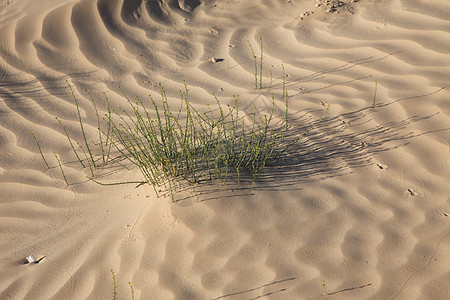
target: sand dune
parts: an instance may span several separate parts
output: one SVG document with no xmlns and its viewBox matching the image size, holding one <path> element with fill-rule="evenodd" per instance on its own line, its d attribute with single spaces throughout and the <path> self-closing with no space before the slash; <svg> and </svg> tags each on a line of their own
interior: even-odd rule
<svg viewBox="0 0 450 300">
<path fill-rule="evenodd" d="M 450 4 L 443 0 L 352 1 L 268 0 L 245 1 L 153 0 L 85 0 L 43 1 L 9 0 L 0 2 L 0 268 L 0 299 L 108 299 L 113 297 L 113 281 L 110 269 L 115 271 L 118 299 L 131 299 L 130 280 L 137 299 L 323 299 L 323 281 L 329 296 L 338 299 L 450 299 L 450 94 L 448 89 L 450 74 Z M 199 187 L 199 199 L 181 191 L 173 204 L 169 197 L 157 198 L 150 185 L 99 186 L 85 179 L 89 172 L 78 165 L 65 135 L 54 116 L 63 121 L 70 136 L 81 141 L 77 110 L 67 83 L 74 89 L 88 137 L 96 135 L 97 122 L 93 105 L 84 89 L 89 90 L 101 115 L 107 111 L 105 92 L 115 108 L 126 103 L 119 86 L 129 97 L 159 95 L 159 82 L 163 85 L 172 104 L 179 103 L 179 90 L 187 83 L 192 105 L 201 111 L 214 104 L 213 92 L 223 104 L 233 104 L 233 95 L 239 95 L 241 112 L 251 116 L 254 105 L 263 113 L 270 111 L 273 92 L 277 121 L 284 115 L 282 64 L 287 74 L 285 83 L 289 94 L 290 133 L 293 138 L 308 130 L 330 105 L 328 116 L 293 149 L 282 167 L 268 167 L 253 187 L 215 184 Z M 106 170 L 104 180 L 113 182 L 140 179 L 138 169 Z M 260 33 L 263 41 L 263 89 L 255 90 L 254 63 L 248 42 L 260 61 Z M 36 136 L 51 167 L 47 170 L 31 132 Z M 66 185 L 53 152 L 62 160 L 70 186 Z M 22 264 L 31 253 L 41 260 L 39 264 Z"/>
</svg>

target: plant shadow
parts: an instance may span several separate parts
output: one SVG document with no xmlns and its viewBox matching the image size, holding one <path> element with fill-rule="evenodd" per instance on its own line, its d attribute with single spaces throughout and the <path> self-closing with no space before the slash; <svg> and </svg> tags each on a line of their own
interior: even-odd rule
<svg viewBox="0 0 450 300">
<path fill-rule="evenodd" d="M 254 186 L 245 180 L 238 186 L 235 178 L 230 176 L 226 185 L 221 186 L 217 184 L 199 188 L 198 196 L 201 201 L 206 201 L 251 195 L 258 191 L 294 190 L 301 190 L 301 184 L 316 182 L 335 177 L 344 176 L 353 173 L 355 169 L 364 167 L 374 164 L 373 157 L 378 154 L 406 146 L 414 139 L 420 136 L 447 130 L 450 128 L 443 128 L 425 132 L 416 133 L 408 129 L 411 124 L 427 121 L 436 116 L 438 113 L 421 116 L 411 116 L 399 121 L 392 121 L 378 124 L 373 121 L 371 115 L 376 113 L 379 109 L 387 107 L 399 101 L 429 96 L 438 92 L 442 89 L 439 89 L 432 93 L 394 100 L 389 103 L 380 103 L 375 107 L 369 106 L 354 111 L 323 119 L 321 123 L 301 140 L 286 151 L 282 161 L 274 162 L 266 166 L 262 174 L 258 177 Z M 317 122 L 307 113 L 299 113 L 298 115 L 290 117 L 290 126 L 285 135 L 286 142 L 293 141 L 307 131 Z M 179 201 L 192 200 L 193 195 L 177 200 Z"/>
<path fill-rule="evenodd" d="M 369 283 L 367 284 L 355 287 L 347 288 L 337 291 L 329 293 L 327 293 L 327 296 L 335 295 L 340 293 L 354 290 L 360 289 L 371 286 L 372 284 L 373 283 Z"/>
<path fill-rule="evenodd" d="M 286 282 L 291 281 L 297 279 L 294 277 L 290 278 L 288 278 L 276 281 L 266 284 L 262 285 L 258 287 L 242 291 L 231 293 L 226 294 L 213 299 L 211 300 L 216 300 L 223 299 L 229 297 L 247 294 L 248 293 L 257 291 L 257 290 L 277 285 Z M 288 290 L 286 288 L 282 288 L 282 289 L 267 293 L 257 296 L 250 299 L 257 299 L 275 294 L 283 292 Z"/>
</svg>

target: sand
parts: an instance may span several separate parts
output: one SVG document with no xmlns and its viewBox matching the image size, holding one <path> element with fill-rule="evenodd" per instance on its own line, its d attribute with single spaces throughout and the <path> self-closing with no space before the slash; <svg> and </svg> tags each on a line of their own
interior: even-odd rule
<svg viewBox="0 0 450 300">
<path fill-rule="evenodd" d="M 443 0 L 369 0 L 351 1 L 273 0 L 177 0 L 40 0 L 1 0 L 0 9 L 0 299 L 113 299 L 112 268 L 115 272 L 117 299 L 131 299 L 130 281 L 133 286 L 135 299 L 379 299 L 450 299 L 450 20 L 450 2 Z M 158 95 L 161 81 L 172 103 L 179 101 L 178 90 L 187 82 L 191 103 L 200 110 L 215 101 L 211 93 L 215 93 L 222 104 L 232 104 L 232 95 L 239 94 L 242 111 L 251 115 L 254 105 L 263 112 L 269 110 L 271 93 L 275 93 L 275 114 L 282 114 L 282 63 L 286 71 L 290 122 L 294 136 L 309 128 L 330 107 L 326 118 L 302 140 L 284 166 L 268 168 L 253 187 L 213 184 L 200 187 L 198 198 L 184 191 L 176 195 L 174 204 L 169 197 L 157 198 L 151 185 L 100 186 L 84 178 L 90 173 L 75 163 L 69 143 L 54 116 L 63 121 L 72 137 L 81 140 L 76 108 L 66 80 L 76 93 L 88 136 L 95 136 L 96 122 L 93 106 L 83 89 L 89 90 L 102 114 L 107 108 L 102 93 L 106 93 L 114 106 L 125 105 L 118 86 L 129 96 Z M 260 33 L 263 40 L 263 89 L 255 90 L 253 59 L 247 40 L 260 58 Z M 139 171 L 122 169 L 101 179 L 110 182 L 140 178 Z M 47 170 L 30 131 L 34 133 L 51 168 Z M 60 157 L 70 186 L 63 178 L 53 153 Z M 31 253 L 41 262 L 23 264 Z"/>
</svg>

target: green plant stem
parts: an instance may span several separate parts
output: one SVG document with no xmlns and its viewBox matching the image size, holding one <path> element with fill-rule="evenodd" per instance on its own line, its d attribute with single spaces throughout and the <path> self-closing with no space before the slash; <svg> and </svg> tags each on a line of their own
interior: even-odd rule
<svg viewBox="0 0 450 300">
<path fill-rule="evenodd" d="M 324 281 L 322 279 L 322 286 L 324 291 L 324 295 L 327 296 L 328 294 L 327 295 L 326 285 Z"/>
<path fill-rule="evenodd" d="M 111 267 L 110 273 L 111 271 L 113 282 L 113 299 L 116 300 L 117 298 L 116 283 L 116 277 L 114 272 L 112 268 Z"/>
<path fill-rule="evenodd" d="M 133 286 L 131 282 L 128 282 L 128 283 L 130 286 L 131 295 L 132 299 L 133 300 L 135 299 L 135 291 Z"/>
<path fill-rule="evenodd" d="M 250 47 L 254 62 L 254 69 L 255 85 L 255 89 L 258 89 L 258 83 L 257 72 L 258 74 L 257 65 L 256 56 L 252 46 L 249 40 L 247 40 L 247 42 L 249 46 Z"/>
<path fill-rule="evenodd" d="M 62 167 L 62 164 L 56 153 L 54 153 L 54 155 L 56 159 L 58 162 L 58 164 L 64 179 L 67 185 L 68 187 L 69 185 L 69 184 L 65 174 Z"/>
<path fill-rule="evenodd" d="M 50 169 L 50 167 L 46 160 L 44 156 L 40 145 L 37 139 L 34 134 L 30 131 L 29 132 L 36 142 L 41 156 L 44 162 L 48 169 Z"/>
<path fill-rule="evenodd" d="M 262 38 L 261 33 L 259 33 L 260 43 L 260 49 L 261 53 L 260 58 L 260 89 L 264 88 L 263 87 L 262 84 L 262 80 L 263 64 L 263 42 Z"/>
</svg>

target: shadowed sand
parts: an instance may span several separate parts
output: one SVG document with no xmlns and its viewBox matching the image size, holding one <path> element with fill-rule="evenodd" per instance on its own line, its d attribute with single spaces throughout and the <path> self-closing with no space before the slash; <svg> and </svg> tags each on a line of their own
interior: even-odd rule
<svg viewBox="0 0 450 300">
<path fill-rule="evenodd" d="M 450 299 L 450 92 L 450 5 L 449 1 L 397 0 L 331 2 L 306 0 L 206 1 L 190 0 L 76 0 L 52 1 L 10 0 L 0 2 L 0 272 L 0 299 L 108 299 L 113 297 L 111 267 L 116 274 L 118 299 L 132 299 L 128 282 L 132 281 L 137 299 L 321 299 L 325 290 L 334 299 Z M 129 96 L 159 96 L 158 82 L 163 83 L 172 104 L 180 103 L 178 92 L 186 81 L 192 105 L 201 111 L 214 104 L 213 92 L 224 105 L 233 103 L 232 95 L 239 95 L 242 114 L 252 114 L 254 105 L 263 113 L 271 109 L 271 94 L 275 94 L 275 113 L 279 121 L 285 111 L 282 99 L 282 63 L 286 71 L 286 85 L 289 95 L 290 136 L 299 136 L 320 118 L 329 103 L 329 112 L 325 119 L 291 150 L 281 167 L 269 166 L 253 187 L 215 184 L 200 186 L 198 200 L 187 191 L 178 193 L 174 204 L 169 197 L 157 198 L 149 185 L 100 186 L 86 180 L 87 170 L 79 167 L 56 117 L 63 121 L 70 135 L 81 141 L 76 107 L 66 81 L 75 89 L 88 137 L 96 136 L 97 126 L 93 105 L 84 90 L 89 90 L 102 114 L 108 109 L 102 92 L 106 93 L 114 107 L 126 103 L 118 86 Z M 248 40 L 260 59 L 260 32 L 264 41 L 263 90 L 255 90 L 254 63 Z M 105 181 L 135 180 L 141 178 L 138 170 L 105 170 Z M 47 170 L 30 129 L 38 139 L 51 167 Z M 66 186 L 53 152 L 61 158 L 70 186 Z M 40 263 L 24 264 L 25 258 L 33 253 Z"/>
</svg>

